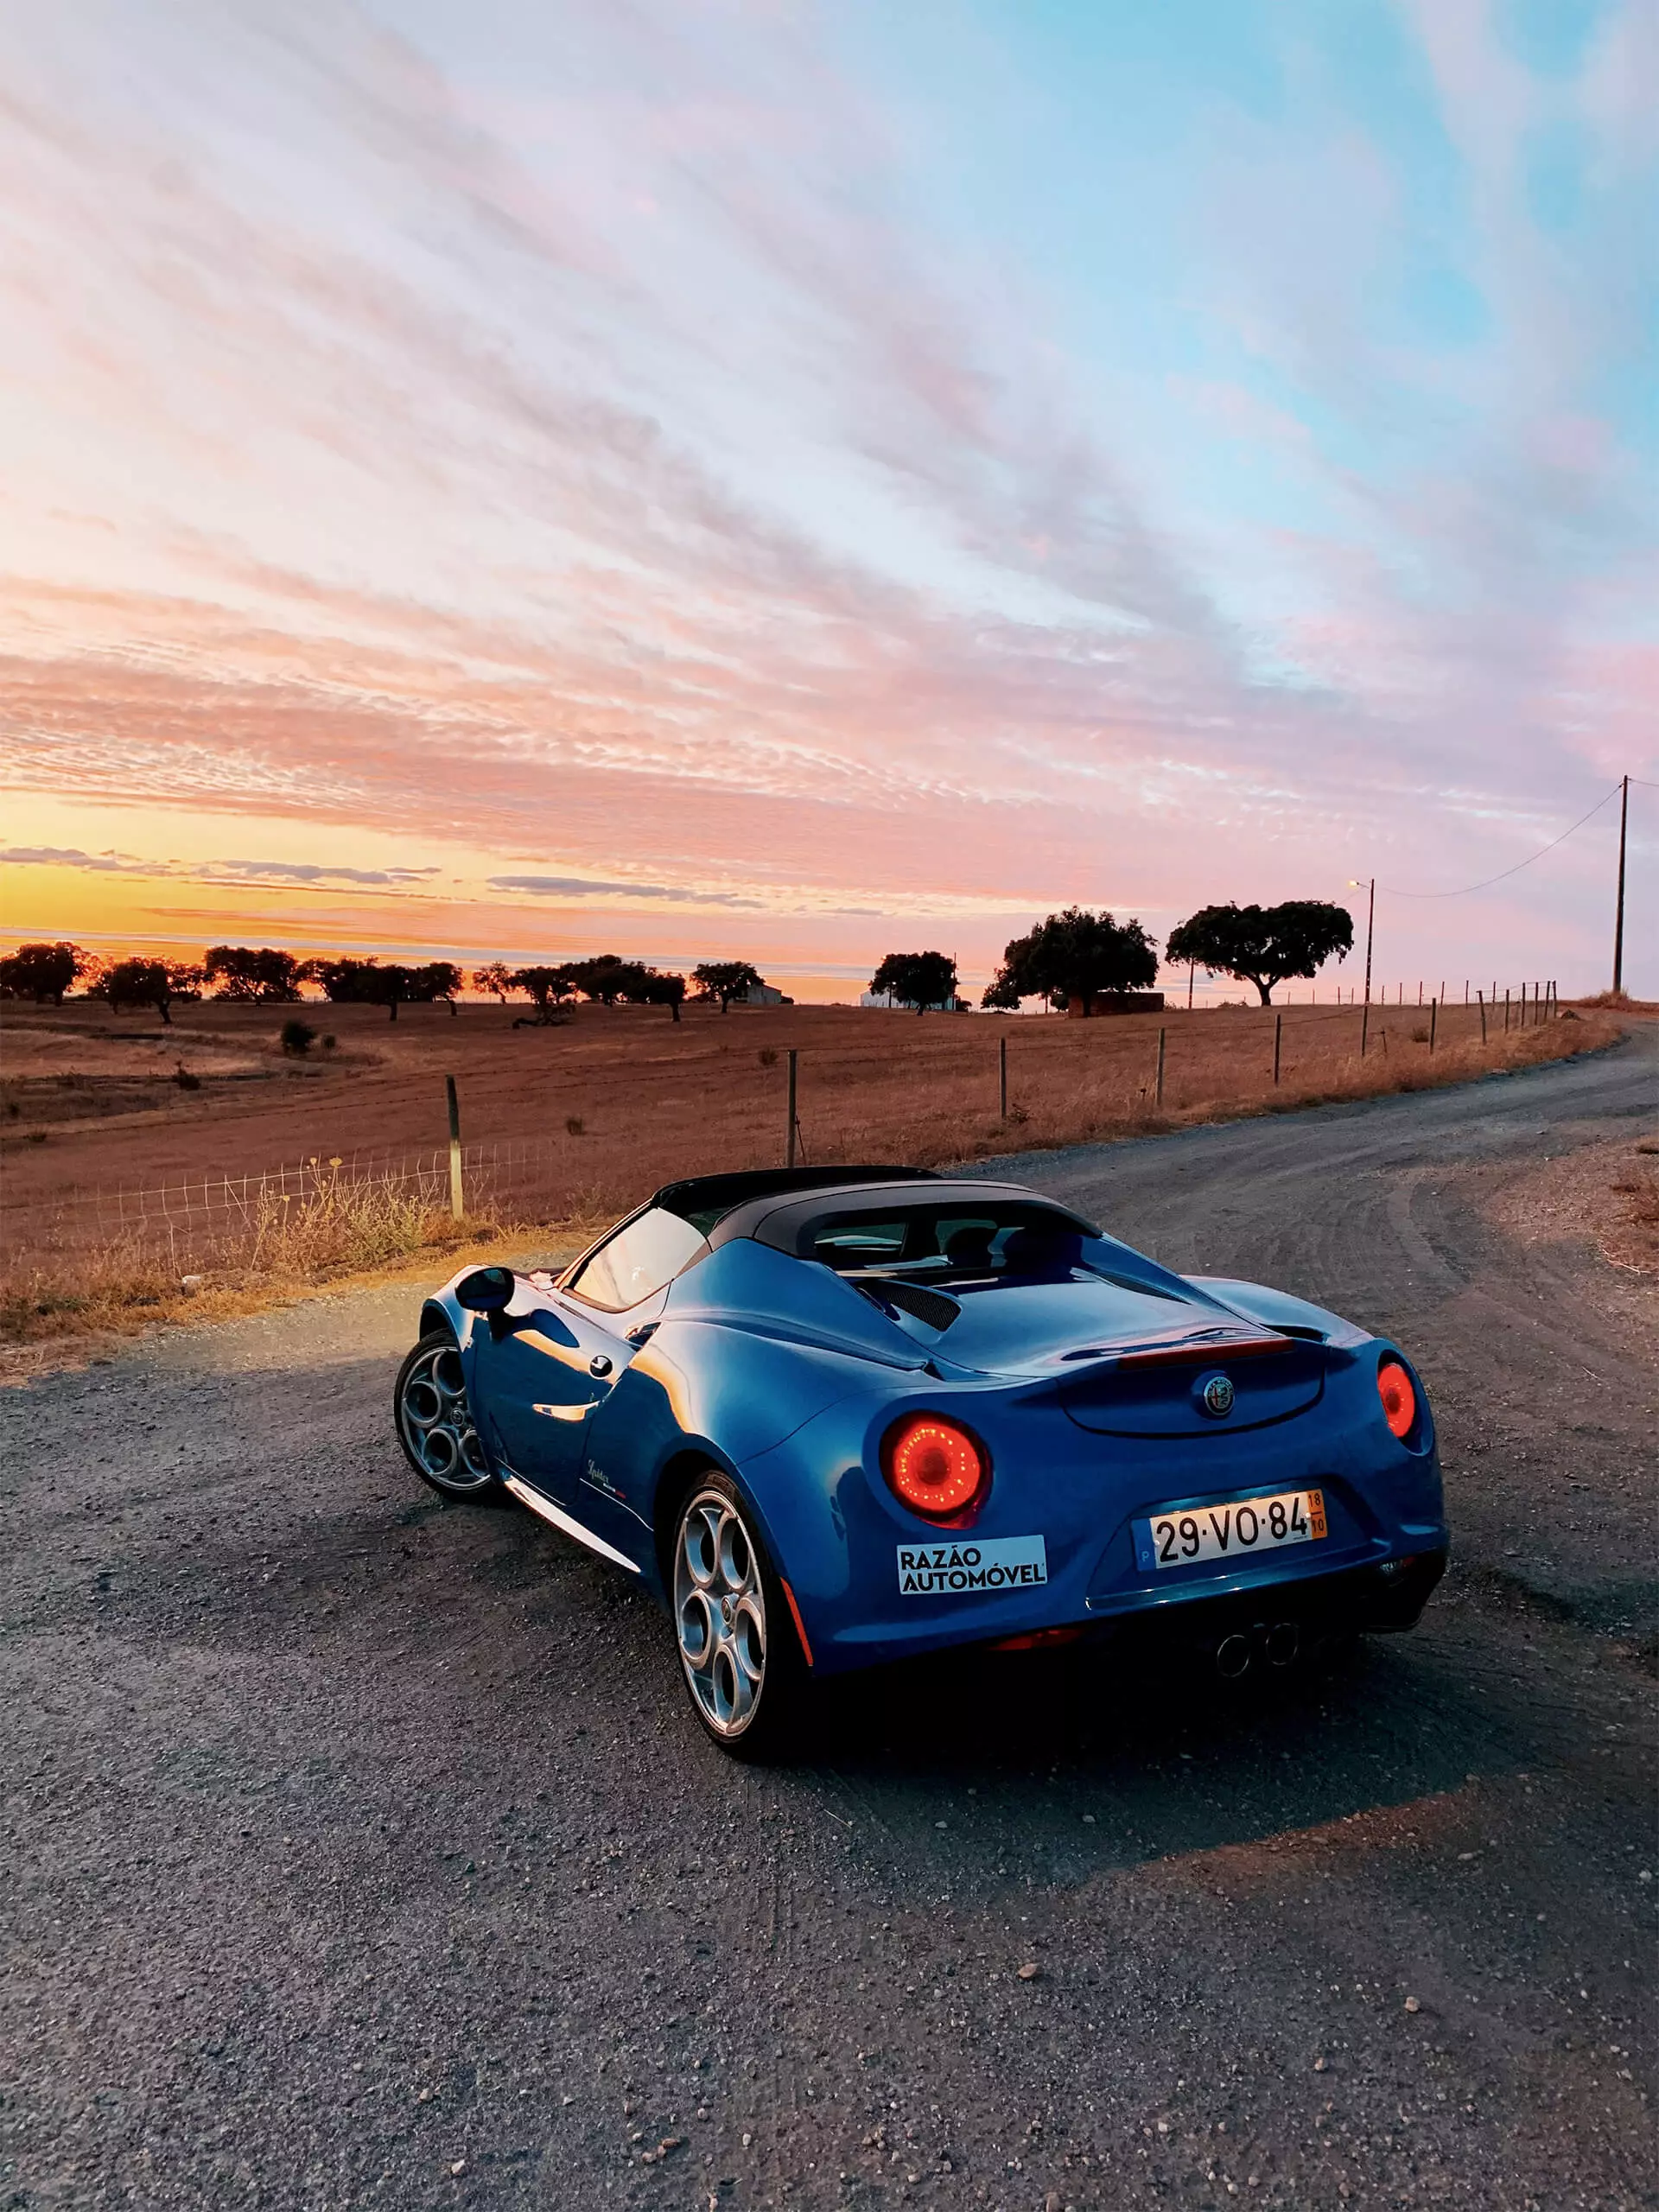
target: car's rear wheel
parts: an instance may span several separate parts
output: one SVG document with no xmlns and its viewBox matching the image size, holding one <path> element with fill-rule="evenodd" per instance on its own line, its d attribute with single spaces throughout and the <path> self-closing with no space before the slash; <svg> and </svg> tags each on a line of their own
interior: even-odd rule
<svg viewBox="0 0 1659 2212">
<path fill-rule="evenodd" d="M 491 1471 L 470 1411 L 460 1351 L 447 1328 L 425 1333 L 403 1362 L 395 1387 L 394 1408 L 398 1439 L 414 1471 L 424 1483 L 447 1498 L 473 1502 L 503 1503 L 506 1496 Z"/>
<path fill-rule="evenodd" d="M 679 1513 L 674 1537 L 672 1588 L 673 1615 L 682 1667 L 693 1710 L 710 1738 L 731 1756 L 752 1759 L 776 1758 L 791 1747 L 798 1726 L 805 1680 L 804 1663 L 783 1592 L 736 1486 L 724 1475 L 713 1471 L 694 1484 Z"/>
</svg>

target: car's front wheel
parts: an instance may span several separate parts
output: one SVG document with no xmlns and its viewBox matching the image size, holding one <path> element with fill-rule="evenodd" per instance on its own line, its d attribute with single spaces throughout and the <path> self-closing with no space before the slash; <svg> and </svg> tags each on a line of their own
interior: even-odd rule
<svg viewBox="0 0 1659 2212">
<path fill-rule="evenodd" d="M 805 1678 L 803 1657 L 782 1591 L 737 1488 L 724 1474 L 712 1471 L 695 1484 L 680 1512 L 674 1538 L 672 1592 L 675 1624 L 683 1671 L 695 1713 L 707 1733 L 734 1758 L 772 1758 L 789 1749 L 798 1728 Z"/>
<path fill-rule="evenodd" d="M 491 1471 L 470 1413 L 460 1350 L 447 1328 L 425 1333 L 403 1362 L 395 1386 L 394 1410 L 398 1438 L 414 1471 L 421 1479 L 445 1497 L 472 1502 L 501 1503 L 505 1497 Z"/>
</svg>

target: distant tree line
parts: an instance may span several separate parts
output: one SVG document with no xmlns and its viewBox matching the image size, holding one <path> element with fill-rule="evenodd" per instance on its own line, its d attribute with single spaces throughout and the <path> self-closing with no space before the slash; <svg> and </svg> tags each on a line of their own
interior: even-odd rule
<svg viewBox="0 0 1659 2212">
<path fill-rule="evenodd" d="M 198 963 L 143 956 L 109 962 L 68 941 L 27 944 L 0 959 L 0 998 L 61 1005 L 73 990 L 105 1001 L 114 1008 L 153 1006 L 168 1023 L 173 1004 L 205 996 L 233 1002 L 289 1006 L 302 1001 L 308 985 L 331 1002 L 383 1005 L 395 1021 L 400 1005 L 447 1003 L 453 1013 L 464 986 L 506 1003 L 515 995 L 531 1001 L 533 1024 L 556 1021 L 564 1005 L 579 997 L 609 1007 L 620 1003 L 667 1007 L 676 1022 L 690 988 L 700 1003 L 718 1003 L 721 1012 L 764 984 L 758 968 L 741 961 L 702 963 L 687 976 L 610 954 L 556 963 L 512 967 L 500 960 L 486 963 L 465 976 L 459 964 L 443 960 L 413 965 L 367 957 L 302 957 L 283 949 L 224 944 L 209 947 Z"/>
<path fill-rule="evenodd" d="M 401 1004 L 447 1004 L 453 1014 L 465 984 L 505 1004 L 514 995 L 530 1001 L 531 1025 L 557 1023 L 570 1001 L 668 1007 L 676 1022 L 689 993 L 722 1011 L 764 987 L 759 969 L 745 961 L 702 962 L 686 976 L 610 954 L 548 964 L 484 963 L 467 976 L 455 962 L 404 964 L 369 957 L 302 957 L 281 948 L 221 944 L 208 948 L 199 963 L 146 956 L 107 962 L 69 941 L 27 943 L 0 959 L 0 998 L 60 1005 L 74 989 L 112 1007 L 153 1007 L 168 1023 L 173 1004 L 201 997 L 273 1006 L 299 1003 L 308 985 L 332 1002 L 384 1005 L 395 1022 Z M 1154 985 L 1159 966 L 1157 943 L 1139 921 L 1073 906 L 1054 914 L 1005 947 L 1001 965 L 981 1001 L 987 1009 L 1017 1010 L 1023 1000 L 1036 998 L 1061 1011 L 1077 1001 L 1085 1010 Z M 1282 981 L 1314 976 L 1325 960 L 1352 950 L 1354 925 L 1346 909 L 1327 902 L 1297 899 L 1270 907 L 1230 904 L 1204 906 L 1171 932 L 1163 954 L 1167 964 L 1198 966 L 1252 984 L 1264 1006 Z M 956 961 L 938 951 L 887 953 L 871 978 L 871 993 L 921 1012 L 961 1007 Z"/>
<path fill-rule="evenodd" d="M 1075 906 L 1051 915 L 1027 934 L 1007 944 L 1001 967 L 980 1002 L 985 1009 L 1017 1011 L 1022 1001 L 1035 997 L 1062 1012 L 1077 1001 L 1087 1014 L 1103 1001 L 1123 1000 L 1157 983 L 1159 959 L 1156 940 L 1135 917 L 1120 923 L 1109 912 L 1095 912 Z M 1354 944 L 1352 920 L 1345 908 L 1327 902 L 1303 900 L 1273 906 L 1211 906 L 1200 910 L 1170 934 L 1164 957 L 1172 965 L 1193 964 L 1252 983 L 1265 1006 L 1280 982 L 1313 976 L 1329 957 L 1344 957 Z M 920 1012 L 959 1006 L 956 963 L 940 953 L 887 954 L 871 978 L 870 991 Z"/>
</svg>

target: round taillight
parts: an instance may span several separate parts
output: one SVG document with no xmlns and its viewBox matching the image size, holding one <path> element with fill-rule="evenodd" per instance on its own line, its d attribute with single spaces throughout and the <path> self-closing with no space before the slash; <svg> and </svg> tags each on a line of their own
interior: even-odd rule
<svg viewBox="0 0 1659 2212">
<path fill-rule="evenodd" d="M 1383 1360 L 1377 1371 L 1377 1387 L 1385 1419 L 1394 1437 L 1404 1441 L 1416 1421 L 1416 1400 L 1410 1377 L 1398 1360 Z"/>
<path fill-rule="evenodd" d="M 949 1519 L 965 1512 L 982 1494 L 989 1472 L 988 1459 L 973 1435 L 955 1423 L 937 1415 L 912 1415 L 898 1424 L 886 1440 L 882 1456 L 885 1476 L 895 1496 L 913 1511 L 931 1518 Z"/>
</svg>

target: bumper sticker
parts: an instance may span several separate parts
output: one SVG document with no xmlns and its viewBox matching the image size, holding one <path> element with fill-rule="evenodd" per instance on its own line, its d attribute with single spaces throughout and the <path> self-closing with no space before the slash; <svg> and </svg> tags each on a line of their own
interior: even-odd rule
<svg viewBox="0 0 1659 2212">
<path fill-rule="evenodd" d="M 1047 1580 L 1045 1538 L 1036 1535 L 979 1541 L 950 1541 L 897 1548 L 897 1567 L 901 1595 L 967 1594 L 1043 1586 Z"/>
</svg>

